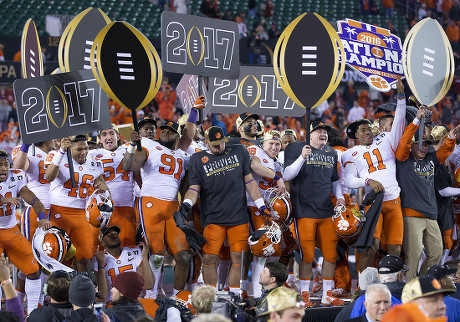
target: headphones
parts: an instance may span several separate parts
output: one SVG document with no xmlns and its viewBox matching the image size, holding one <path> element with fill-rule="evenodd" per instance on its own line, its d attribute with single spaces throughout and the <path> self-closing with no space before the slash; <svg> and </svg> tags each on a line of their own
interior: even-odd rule
<svg viewBox="0 0 460 322">
<path fill-rule="evenodd" d="M 63 270 L 58 270 L 56 271 L 51 273 L 48 279 L 53 278 L 63 278 L 71 276 L 65 271 Z M 48 293 L 48 284 L 46 281 L 43 285 L 43 292 L 44 296 L 50 295 Z"/>
</svg>

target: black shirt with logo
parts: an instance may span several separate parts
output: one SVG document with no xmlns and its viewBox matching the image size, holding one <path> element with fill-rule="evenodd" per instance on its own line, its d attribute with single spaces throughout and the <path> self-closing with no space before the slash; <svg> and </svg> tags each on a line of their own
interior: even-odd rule
<svg viewBox="0 0 460 322">
<path fill-rule="evenodd" d="M 332 182 L 339 180 L 337 169 L 337 153 L 331 146 L 326 146 L 321 149 L 311 148 L 312 153 L 305 161 L 297 176 L 290 181 L 290 186 L 291 200 L 293 207 L 295 218 L 305 218 L 324 219 L 330 217 L 334 214 L 334 207 L 331 201 Z M 301 154 L 305 142 L 293 142 L 286 147 L 285 154 L 285 168 L 294 163 Z"/>
<path fill-rule="evenodd" d="M 200 185 L 200 219 L 202 227 L 212 224 L 227 226 L 231 226 L 244 224 L 248 222 L 246 194 L 244 177 L 251 173 L 250 162 L 250 157 L 245 147 L 241 145 L 234 145 L 232 146 L 227 146 L 223 155 L 214 155 L 207 151 L 198 152 L 192 155 L 189 165 L 189 181 L 190 185 Z"/>
</svg>

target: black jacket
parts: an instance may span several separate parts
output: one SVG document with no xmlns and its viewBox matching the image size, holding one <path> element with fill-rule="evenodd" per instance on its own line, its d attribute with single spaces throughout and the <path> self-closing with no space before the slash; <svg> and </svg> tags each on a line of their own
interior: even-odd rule
<svg viewBox="0 0 460 322">
<path fill-rule="evenodd" d="M 70 316 L 73 310 L 72 305 L 73 304 L 67 303 L 60 304 L 56 303 L 49 303 L 49 304 L 33 310 L 28 317 L 27 321 L 34 322 L 49 321 L 54 322 L 63 321 Z"/>
<path fill-rule="evenodd" d="M 394 282 L 384 283 L 388 288 L 393 296 L 394 296 L 399 299 L 401 299 L 402 291 L 406 283 L 400 281 L 396 281 Z"/>
<path fill-rule="evenodd" d="M 124 302 L 124 303 L 116 305 L 112 307 L 105 310 L 104 312 L 110 319 L 112 321 L 117 322 L 115 321 L 125 322 L 134 321 L 139 317 L 147 314 L 143 308 L 139 303 L 128 302 Z"/>
<path fill-rule="evenodd" d="M 350 319 L 343 321 L 346 322 L 368 322 L 368 321 L 366 317 L 366 313 L 363 314 L 363 315 Z"/>
<path fill-rule="evenodd" d="M 96 318 L 94 314 L 93 309 L 89 308 L 80 308 L 80 309 L 72 311 L 71 315 L 64 320 L 66 322 L 97 322 Z"/>
</svg>

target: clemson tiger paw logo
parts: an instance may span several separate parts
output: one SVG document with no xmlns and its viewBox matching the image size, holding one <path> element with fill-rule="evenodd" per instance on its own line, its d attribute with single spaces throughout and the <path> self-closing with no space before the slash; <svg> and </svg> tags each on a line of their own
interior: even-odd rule
<svg viewBox="0 0 460 322">
<path fill-rule="evenodd" d="M 371 76 L 369 79 L 372 85 L 378 89 L 387 90 L 391 89 L 387 81 L 384 79 L 378 76 Z"/>
<path fill-rule="evenodd" d="M 50 255 L 51 255 L 51 253 L 53 249 L 50 243 L 48 242 L 44 242 L 43 245 L 43 250 L 45 254 Z"/>
<path fill-rule="evenodd" d="M 338 223 L 338 229 L 341 230 L 347 230 L 349 226 L 349 222 L 345 220 L 340 220 Z"/>
</svg>

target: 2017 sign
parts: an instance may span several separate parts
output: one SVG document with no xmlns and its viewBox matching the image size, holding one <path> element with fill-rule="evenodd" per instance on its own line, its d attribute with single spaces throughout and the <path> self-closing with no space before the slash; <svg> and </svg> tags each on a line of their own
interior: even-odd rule
<svg viewBox="0 0 460 322">
<path fill-rule="evenodd" d="M 199 95 L 199 90 L 198 79 L 199 79 L 197 75 L 191 75 L 185 74 L 181 79 L 179 83 L 176 88 L 176 92 L 183 109 L 184 113 L 189 113 Z M 202 79 L 202 85 L 203 94 L 205 97 L 206 105 L 203 111 L 203 115 L 207 115 L 211 110 L 211 104 L 208 103 L 208 96 L 206 87 L 204 82 Z"/>
<path fill-rule="evenodd" d="M 247 112 L 264 115 L 281 116 L 303 116 L 306 110 L 293 102 L 286 94 L 281 87 L 276 78 L 273 68 L 269 67 L 242 66 L 240 69 L 240 77 L 236 80 L 217 78 L 210 78 L 208 85 L 208 96 L 210 97 L 213 113 L 222 113 L 239 114 Z"/>
<path fill-rule="evenodd" d="M 235 79 L 239 77 L 239 34 L 237 24 L 233 22 L 199 17 L 168 12 L 163 12 L 161 18 L 161 27 L 162 33 L 161 38 L 162 60 L 162 65 L 165 70 L 169 72 Z"/>
<path fill-rule="evenodd" d="M 18 80 L 14 81 L 14 90 L 17 107 L 19 126 L 23 142 L 29 144 L 45 141 L 66 136 L 87 133 L 100 129 L 110 128 L 110 119 L 107 96 L 102 90 L 90 70 L 82 70 L 75 72 Z"/>
</svg>

